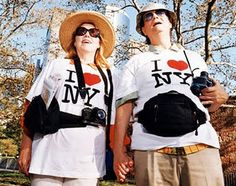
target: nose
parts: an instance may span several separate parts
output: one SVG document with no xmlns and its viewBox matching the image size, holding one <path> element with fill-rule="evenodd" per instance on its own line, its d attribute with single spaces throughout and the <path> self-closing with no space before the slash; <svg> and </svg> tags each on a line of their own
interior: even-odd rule
<svg viewBox="0 0 236 186">
<path fill-rule="evenodd" d="M 85 35 L 83 36 L 87 37 L 90 37 L 89 31 L 86 31 Z"/>
<path fill-rule="evenodd" d="M 154 19 L 159 17 L 154 11 L 153 14 L 153 19 Z"/>
</svg>

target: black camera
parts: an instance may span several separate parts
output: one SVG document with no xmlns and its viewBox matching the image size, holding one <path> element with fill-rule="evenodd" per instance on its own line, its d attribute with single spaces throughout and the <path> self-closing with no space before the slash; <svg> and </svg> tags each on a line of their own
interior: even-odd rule
<svg viewBox="0 0 236 186">
<path fill-rule="evenodd" d="M 206 71 L 202 71 L 199 77 L 197 77 L 193 78 L 193 81 L 190 88 L 193 94 L 199 97 L 201 93 L 201 90 L 205 88 L 210 87 L 214 85 L 213 81 L 208 77 L 208 73 Z"/>
<path fill-rule="evenodd" d="M 104 110 L 97 107 L 91 108 L 87 107 L 82 110 L 82 119 L 83 123 L 88 125 L 97 126 L 97 127 L 101 125 L 101 126 L 105 126 L 106 124 L 106 112 Z"/>
</svg>

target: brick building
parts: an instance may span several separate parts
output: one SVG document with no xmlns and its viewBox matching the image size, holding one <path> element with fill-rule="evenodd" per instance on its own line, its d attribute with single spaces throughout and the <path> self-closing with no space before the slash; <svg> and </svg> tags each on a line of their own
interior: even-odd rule
<svg viewBox="0 0 236 186">
<path fill-rule="evenodd" d="M 211 121 L 214 127 L 217 131 L 219 135 L 220 139 L 221 148 L 220 152 L 223 165 L 223 169 L 226 180 L 226 181 L 231 182 L 226 185 L 232 185 L 236 184 L 236 96 L 230 96 L 229 101 L 228 99 L 227 104 L 223 105 L 222 107 L 212 114 L 211 115 Z"/>
</svg>

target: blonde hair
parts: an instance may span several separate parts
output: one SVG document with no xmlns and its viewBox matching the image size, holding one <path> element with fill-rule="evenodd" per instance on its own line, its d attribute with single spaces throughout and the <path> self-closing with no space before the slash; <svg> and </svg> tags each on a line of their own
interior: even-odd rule
<svg viewBox="0 0 236 186">
<path fill-rule="evenodd" d="M 107 60 L 104 56 L 104 40 L 101 35 L 99 38 L 100 38 L 100 48 L 98 48 L 95 54 L 95 55 L 94 59 L 95 63 L 94 65 L 91 66 L 95 66 L 95 64 L 101 67 L 102 68 L 110 68 L 110 66 Z M 73 33 L 71 42 L 67 49 L 67 56 L 64 58 L 70 59 L 74 59 L 77 55 L 76 49 L 74 45 L 75 35 L 75 33 Z"/>
</svg>

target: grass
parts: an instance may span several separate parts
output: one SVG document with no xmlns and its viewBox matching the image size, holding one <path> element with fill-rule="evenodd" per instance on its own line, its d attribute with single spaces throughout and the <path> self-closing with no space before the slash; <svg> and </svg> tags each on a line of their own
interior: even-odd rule
<svg viewBox="0 0 236 186">
<path fill-rule="evenodd" d="M 29 178 L 25 176 L 26 175 L 20 173 L 16 171 L 12 172 L 8 171 L 0 171 L 0 186 L 7 186 L 11 185 L 20 186 L 30 186 L 30 182 Z M 120 184 L 115 181 L 101 181 L 100 186 L 134 186 L 134 180 L 127 180 L 129 181 L 125 184 Z"/>
<path fill-rule="evenodd" d="M 16 171 L 12 172 L 8 171 L 0 171 L 0 186 L 15 185 L 25 186 L 29 186 L 30 184 L 30 180 L 25 175 L 20 173 Z"/>
</svg>

